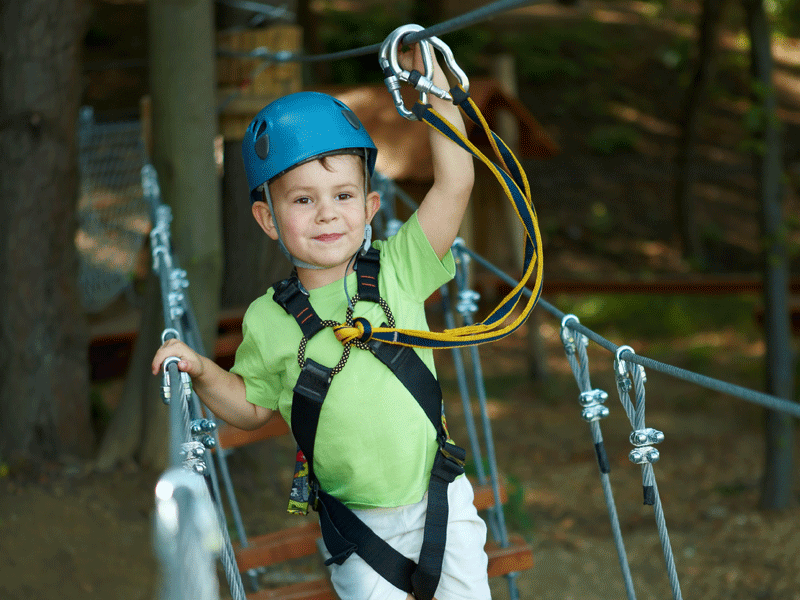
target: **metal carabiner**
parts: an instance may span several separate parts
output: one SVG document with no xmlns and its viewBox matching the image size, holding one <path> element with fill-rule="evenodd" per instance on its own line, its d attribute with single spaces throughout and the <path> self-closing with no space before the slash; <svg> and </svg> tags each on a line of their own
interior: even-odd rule
<svg viewBox="0 0 800 600">
<path fill-rule="evenodd" d="M 409 83 L 420 92 L 420 104 L 427 104 L 428 93 L 452 102 L 452 96 L 448 91 L 440 88 L 433 83 L 433 68 L 434 64 L 432 46 L 440 51 L 448 68 L 457 78 L 459 83 L 466 92 L 469 88 L 469 81 L 465 73 L 457 64 L 450 47 L 435 36 L 420 40 L 420 44 L 425 74 L 418 74 L 404 69 L 400 66 L 397 52 L 402 42 L 403 37 L 412 32 L 421 31 L 425 28 L 415 24 L 408 24 L 398 28 L 390 34 L 382 44 L 379 55 L 379 62 L 385 74 L 385 83 L 394 100 L 395 105 L 399 113 L 405 118 L 411 120 L 417 120 L 415 115 L 405 107 L 400 92 L 400 80 Z"/>
<path fill-rule="evenodd" d="M 399 114 L 409 120 L 418 120 L 414 113 L 406 108 L 400 90 L 400 81 L 408 82 L 411 72 L 400 68 L 397 52 L 403 37 L 413 31 L 418 31 L 422 28 L 417 25 L 404 25 L 394 30 L 382 43 L 379 53 L 379 63 L 384 73 L 384 82 L 393 99 L 396 108 Z M 420 79 L 424 78 L 430 81 L 433 76 L 433 64 L 430 44 L 423 39 L 420 43 L 425 74 Z M 420 103 L 427 104 L 428 98 L 427 91 L 420 91 Z"/>
</svg>

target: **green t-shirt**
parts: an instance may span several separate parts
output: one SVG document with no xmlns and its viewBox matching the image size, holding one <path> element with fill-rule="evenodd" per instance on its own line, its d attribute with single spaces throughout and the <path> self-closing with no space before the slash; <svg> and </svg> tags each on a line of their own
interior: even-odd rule
<svg viewBox="0 0 800 600">
<path fill-rule="evenodd" d="M 322 488 L 351 508 L 397 507 L 418 502 L 426 491 L 432 464 L 438 447 L 434 428 L 415 399 L 389 369 L 369 352 L 353 347 L 345 368 L 334 376 L 322 409 L 314 448 L 314 470 Z M 294 318 L 275 303 L 271 288 L 266 294 L 253 302 L 245 314 L 243 325 L 244 339 L 237 351 L 233 371 L 244 378 L 247 401 L 273 410 L 277 408 L 286 421 L 290 423 L 293 389 L 300 372 L 296 355 L 302 334 Z M 436 289 L 453 278 L 455 267 L 450 252 L 440 261 L 431 247 L 414 214 L 392 239 L 374 242 L 381 252 L 379 283 L 380 294 L 392 310 L 398 328 L 428 330 L 423 303 Z M 320 318 L 343 322 L 347 305 L 343 281 L 338 281 L 310 291 L 310 302 Z M 339 361 L 343 348 L 330 327 L 326 328 L 309 340 L 305 356 L 331 368 Z M 363 316 L 377 327 L 387 321 L 379 304 L 363 301 L 356 304 L 353 316 Z M 431 349 L 415 349 L 432 373 L 436 374 Z M 357 288 L 355 273 L 347 276 L 347 290 L 353 296 Z"/>
</svg>

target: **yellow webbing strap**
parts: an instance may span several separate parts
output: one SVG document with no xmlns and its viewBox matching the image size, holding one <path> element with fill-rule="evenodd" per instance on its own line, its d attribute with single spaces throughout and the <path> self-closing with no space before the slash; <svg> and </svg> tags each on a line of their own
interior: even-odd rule
<svg viewBox="0 0 800 600">
<path fill-rule="evenodd" d="M 532 204 L 530 188 L 527 178 L 519 162 L 507 145 L 493 132 L 473 100 L 460 88 L 453 88 L 461 90 L 459 106 L 471 120 L 483 129 L 502 168 L 493 162 L 449 122 L 428 105 L 416 104 L 413 112 L 418 118 L 472 154 L 487 166 L 495 177 L 511 203 L 526 232 L 524 270 L 523 277 L 483 321 L 472 325 L 436 332 L 385 327 L 372 327 L 371 338 L 392 344 L 439 349 L 480 344 L 498 340 L 510 334 L 524 323 L 537 302 L 541 292 L 543 269 L 541 250 L 542 242 L 535 211 Z M 365 342 L 369 335 L 360 321 L 352 325 L 344 324 L 334 327 L 337 338 L 345 344 L 357 339 Z M 505 323 L 519 303 L 524 289 L 533 277 L 533 292 L 521 312 L 511 322 Z"/>
</svg>

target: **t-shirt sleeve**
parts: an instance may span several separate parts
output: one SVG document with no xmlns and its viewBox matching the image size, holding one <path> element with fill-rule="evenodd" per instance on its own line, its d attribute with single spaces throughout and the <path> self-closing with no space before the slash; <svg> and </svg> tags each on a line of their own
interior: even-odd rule
<svg viewBox="0 0 800 600">
<path fill-rule="evenodd" d="M 454 277 L 455 265 L 450 249 L 440 261 L 420 226 L 416 211 L 394 236 L 381 244 L 381 254 L 386 256 L 391 264 L 395 265 L 398 284 L 406 294 L 418 301 L 423 302 L 435 291 Z"/>
<path fill-rule="evenodd" d="M 243 340 L 237 350 L 234 364 L 230 372 L 240 375 L 243 379 L 246 387 L 246 399 L 253 404 L 273 410 L 277 409 L 279 396 L 281 388 L 279 375 L 268 368 L 271 363 L 263 353 L 268 350 L 265 328 L 256 326 L 256 323 L 265 322 L 263 312 L 263 297 L 254 302 L 248 309 L 244 316 L 242 328 Z"/>
</svg>

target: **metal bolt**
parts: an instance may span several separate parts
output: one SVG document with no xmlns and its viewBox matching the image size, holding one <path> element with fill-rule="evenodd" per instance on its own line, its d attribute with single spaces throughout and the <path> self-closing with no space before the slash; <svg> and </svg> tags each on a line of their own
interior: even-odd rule
<svg viewBox="0 0 800 600">
<path fill-rule="evenodd" d="M 588 406 L 583 409 L 581 413 L 581 418 L 587 422 L 597 421 L 607 417 L 610 413 L 609 408 L 601 404 L 593 404 L 595 405 Z"/>
<path fill-rule="evenodd" d="M 632 445 L 639 447 L 660 443 L 664 441 L 665 437 L 662 432 L 652 428 L 645 428 L 647 429 L 633 431 L 630 435 L 630 441 Z"/>
<path fill-rule="evenodd" d="M 657 462 L 660 458 L 660 453 L 654 446 L 643 446 L 632 450 L 629 454 L 629 460 L 635 464 L 645 464 L 649 463 L 651 464 Z"/>
<path fill-rule="evenodd" d="M 604 391 L 600 389 L 595 389 L 588 391 L 580 393 L 579 401 L 582 406 L 589 406 L 600 403 L 604 403 L 608 398 L 608 394 Z"/>
<path fill-rule="evenodd" d="M 477 312 L 478 308 L 477 302 L 480 298 L 480 294 L 476 291 L 467 289 L 458 293 L 459 301 L 456 307 L 457 310 L 463 317 Z"/>
</svg>

